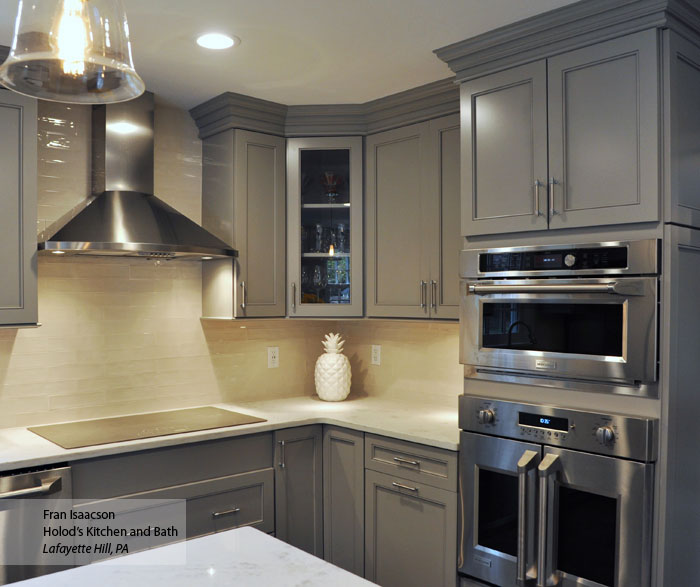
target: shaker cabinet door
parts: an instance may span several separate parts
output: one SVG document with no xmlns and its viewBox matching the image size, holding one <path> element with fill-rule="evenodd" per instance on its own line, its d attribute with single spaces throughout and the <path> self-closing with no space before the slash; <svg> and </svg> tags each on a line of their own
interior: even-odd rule
<svg viewBox="0 0 700 587">
<path fill-rule="evenodd" d="M 322 429 L 320 425 L 307 426 L 281 430 L 274 432 L 275 446 L 275 527 L 276 537 L 294 546 L 319 557 L 323 557 L 323 526 Z"/>
<path fill-rule="evenodd" d="M 444 490 L 369 470 L 366 472 L 365 543 L 365 575 L 367 579 L 385 587 L 455 587 L 457 574 L 456 550 L 457 518 L 457 494 Z"/>
<path fill-rule="evenodd" d="M 428 154 L 429 145 L 427 140 L 428 126 L 426 122 L 368 136 L 366 140 L 366 280 L 367 286 L 366 301 L 367 315 L 371 317 L 392 317 L 425 318 L 429 316 L 428 304 L 429 268 L 426 250 L 425 215 L 427 213 L 424 192 L 428 189 L 431 172 Z"/>
<path fill-rule="evenodd" d="M 0 90 L 0 129 L 2 137 L 0 144 L 0 173 L 2 177 L 0 188 L 0 265 L 3 280 L 0 284 L 0 325 L 37 324 L 37 245 L 36 232 L 37 202 L 36 182 L 37 172 L 37 101 L 6 90 Z"/>
<path fill-rule="evenodd" d="M 465 236 L 547 229 L 546 187 L 547 173 L 547 130 L 546 61 L 538 61 L 461 84 L 461 133 L 462 187 L 461 234 Z"/>
<path fill-rule="evenodd" d="M 653 29 L 548 58 L 549 141 L 550 211 L 550 228 L 604 225 L 659 220 L 659 74 L 657 58 L 657 32 Z"/>
</svg>

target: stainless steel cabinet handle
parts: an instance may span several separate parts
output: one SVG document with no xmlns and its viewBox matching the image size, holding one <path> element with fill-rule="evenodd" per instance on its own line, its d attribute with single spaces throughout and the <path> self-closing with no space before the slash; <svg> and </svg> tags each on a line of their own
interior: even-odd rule
<svg viewBox="0 0 700 587">
<path fill-rule="evenodd" d="M 474 283 L 467 284 L 467 290 L 469 294 L 482 295 L 495 294 L 530 293 L 603 293 L 630 296 L 638 296 L 643 295 L 643 280 L 630 280 L 629 281 L 580 284 L 508 284 L 493 285 Z"/>
<path fill-rule="evenodd" d="M 539 479 L 539 508 L 538 541 L 537 587 L 547 587 L 549 579 L 553 572 L 550 552 L 552 535 L 549 531 L 549 523 L 553 518 L 549 511 L 549 496 L 550 482 L 553 482 L 554 476 L 562 467 L 559 455 L 551 454 L 546 454 L 544 458 L 538 467 Z"/>
<path fill-rule="evenodd" d="M 241 309 L 245 309 L 246 307 L 247 295 L 247 291 L 245 283 L 245 281 L 241 281 L 240 285 L 242 289 L 242 301 L 240 305 Z"/>
<path fill-rule="evenodd" d="M 539 180 L 535 180 L 534 185 L 534 215 L 538 217 L 543 215 L 540 210 L 539 199 L 539 188 L 544 184 Z"/>
<path fill-rule="evenodd" d="M 550 217 L 559 213 L 555 210 L 554 200 L 554 186 L 559 184 L 559 181 L 553 177 L 549 177 L 549 211 Z"/>
<path fill-rule="evenodd" d="M 431 280 L 430 285 L 431 283 L 431 305 L 434 310 L 437 310 L 437 281 L 435 280 Z"/>
<path fill-rule="evenodd" d="M 412 487 L 395 482 L 391 482 L 393 486 L 399 489 L 403 489 L 408 490 L 414 492 L 418 492 L 418 488 Z"/>
<path fill-rule="evenodd" d="M 427 282 L 421 279 L 420 284 L 420 307 L 422 308 L 426 308 L 427 286 Z"/>
<path fill-rule="evenodd" d="M 291 306 L 293 311 L 296 311 L 296 284 L 293 282 L 291 285 L 291 291 L 292 289 L 291 298 Z"/>
<path fill-rule="evenodd" d="M 37 486 L 5 492 L 0 494 L 0 499 L 7 499 L 23 497 L 33 495 L 47 494 L 53 491 L 60 490 L 62 486 L 62 482 L 61 477 L 52 477 L 41 480 L 41 484 Z"/>
<path fill-rule="evenodd" d="M 216 519 L 222 516 L 238 513 L 240 510 L 240 508 L 235 508 L 231 509 L 218 512 L 212 512 L 212 518 Z"/>
<path fill-rule="evenodd" d="M 534 498 L 537 480 L 535 470 L 539 460 L 539 453 L 531 450 L 526 450 L 521 457 L 517 464 L 518 480 L 518 537 L 517 548 L 516 581 L 518 586 L 523 587 L 527 584 L 528 572 L 532 570 L 530 560 L 533 559 L 532 567 L 534 567 L 534 519 L 530 522 L 528 513 L 534 515 Z"/>
<path fill-rule="evenodd" d="M 393 457 L 394 461 L 400 464 L 406 464 L 414 466 L 419 466 L 421 462 L 400 458 L 402 457 Z"/>
<path fill-rule="evenodd" d="M 282 441 L 278 441 L 280 445 L 280 459 L 278 465 L 281 469 L 286 467 L 285 460 L 285 440 L 280 440 Z"/>
</svg>

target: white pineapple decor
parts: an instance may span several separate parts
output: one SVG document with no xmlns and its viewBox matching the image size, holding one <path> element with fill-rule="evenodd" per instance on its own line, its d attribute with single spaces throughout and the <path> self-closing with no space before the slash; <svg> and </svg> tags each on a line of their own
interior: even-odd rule
<svg viewBox="0 0 700 587">
<path fill-rule="evenodd" d="M 316 390 L 320 399 L 326 401 L 342 401 L 349 395 L 351 384 L 351 368 L 348 358 L 341 352 L 345 341 L 341 339 L 340 334 L 328 333 L 322 343 L 326 352 L 317 359 L 314 373 Z"/>
</svg>

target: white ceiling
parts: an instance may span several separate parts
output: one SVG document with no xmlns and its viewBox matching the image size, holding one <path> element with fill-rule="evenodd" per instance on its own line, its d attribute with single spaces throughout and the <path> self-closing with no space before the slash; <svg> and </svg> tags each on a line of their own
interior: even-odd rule
<svg viewBox="0 0 700 587">
<path fill-rule="evenodd" d="M 123 0 L 129 21 L 136 68 L 150 90 L 183 107 L 190 108 L 227 90 L 287 104 L 361 103 L 451 76 L 449 68 L 433 54 L 433 50 L 515 21 L 571 3 L 576 0 L 193 0 Z M 239 47 L 220 53 L 200 48 L 194 41 L 199 34 L 213 31 L 237 35 L 243 41 Z M 1 0 L 0 5 L 0 44 L 10 45 L 17 4 L 16 0 Z"/>
</svg>

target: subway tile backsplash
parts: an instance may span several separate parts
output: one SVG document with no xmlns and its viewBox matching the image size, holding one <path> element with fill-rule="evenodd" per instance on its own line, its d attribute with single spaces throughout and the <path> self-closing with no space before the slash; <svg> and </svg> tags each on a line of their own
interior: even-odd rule
<svg viewBox="0 0 700 587">
<path fill-rule="evenodd" d="M 379 320 L 201 320 L 201 267 L 199 263 L 150 261 L 145 259 L 40 257 L 39 264 L 39 328 L 0 330 L 0 428 L 225 402 L 237 402 L 314 394 L 313 371 L 325 332 L 340 331 L 347 340 L 345 349 L 353 368 L 353 395 L 430 393 L 453 397 L 461 393 L 462 373 L 457 358 L 457 324 Z M 39 102 L 39 218 L 37 232 L 43 230 L 89 197 L 90 112 L 88 107 Z M 201 147 L 196 127 L 186 112 L 156 99 L 155 194 L 198 222 L 201 218 Z M 267 345 L 280 347 L 280 368 L 267 369 Z M 382 344 L 382 366 L 370 366 L 370 344 Z"/>
</svg>

